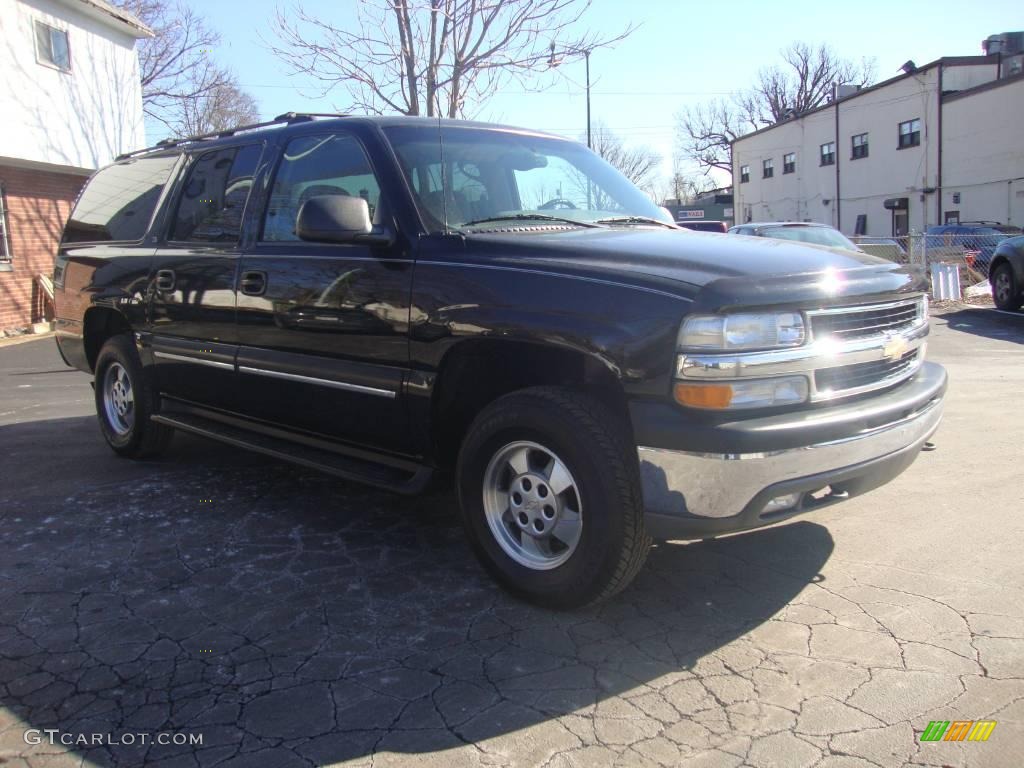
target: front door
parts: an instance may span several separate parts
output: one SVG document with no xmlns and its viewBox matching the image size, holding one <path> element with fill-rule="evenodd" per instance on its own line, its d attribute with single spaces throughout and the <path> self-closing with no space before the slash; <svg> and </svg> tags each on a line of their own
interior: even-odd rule
<svg viewBox="0 0 1024 768">
<path fill-rule="evenodd" d="M 155 254 L 151 274 L 151 308 L 150 329 L 159 388 L 162 394 L 204 406 L 234 410 L 234 359 L 237 349 L 234 288 L 240 252 L 241 222 L 263 146 L 252 142 L 191 154 L 166 226 L 166 237 Z"/>
<path fill-rule="evenodd" d="M 393 245 L 306 243 L 295 235 L 296 215 L 308 198 L 329 195 L 359 196 L 367 201 L 375 225 L 395 227 L 368 156 L 358 138 L 345 132 L 333 132 L 292 138 L 283 149 L 271 183 L 257 241 L 243 256 L 238 280 L 239 402 L 246 413 L 266 422 L 321 437 L 405 453 L 411 445 L 402 387 L 408 360 L 409 301 L 413 268 L 409 247 L 399 236 Z"/>
<path fill-rule="evenodd" d="M 905 209 L 901 210 L 892 210 L 892 233 L 894 237 L 902 237 L 908 235 L 909 231 L 909 217 L 908 210 Z"/>
</svg>

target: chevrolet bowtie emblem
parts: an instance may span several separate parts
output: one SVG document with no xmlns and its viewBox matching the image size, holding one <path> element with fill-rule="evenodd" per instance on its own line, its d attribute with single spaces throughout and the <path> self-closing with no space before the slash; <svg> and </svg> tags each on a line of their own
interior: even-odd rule
<svg viewBox="0 0 1024 768">
<path fill-rule="evenodd" d="M 907 349 L 908 343 L 904 337 L 893 337 L 886 341 L 882 348 L 883 359 L 895 361 L 901 357 Z"/>
</svg>

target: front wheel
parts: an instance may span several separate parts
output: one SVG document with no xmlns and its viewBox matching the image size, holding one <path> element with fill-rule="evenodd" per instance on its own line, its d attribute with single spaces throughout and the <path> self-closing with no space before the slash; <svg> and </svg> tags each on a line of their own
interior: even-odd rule
<svg viewBox="0 0 1024 768">
<path fill-rule="evenodd" d="M 156 398 L 152 383 L 143 370 L 137 353 L 129 335 L 118 335 L 108 340 L 100 350 L 95 368 L 95 401 L 101 431 L 108 444 L 119 455 L 134 458 L 144 458 L 158 455 L 166 449 L 173 434 L 173 429 L 152 421 L 151 417 Z"/>
<path fill-rule="evenodd" d="M 635 450 L 607 408 L 587 396 L 556 387 L 536 387 L 506 395 L 488 406 L 474 421 L 459 453 L 457 483 L 464 524 L 479 559 L 492 576 L 511 592 L 534 603 L 557 608 L 571 608 L 606 599 L 626 587 L 643 565 L 651 542 L 644 532 L 642 498 Z"/>
<path fill-rule="evenodd" d="M 991 279 L 993 300 L 997 308 L 1004 310 L 1015 310 L 1021 308 L 1021 299 L 1012 266 L 1004 262 L 997 267 L 992 274 Z"/>
</svg>

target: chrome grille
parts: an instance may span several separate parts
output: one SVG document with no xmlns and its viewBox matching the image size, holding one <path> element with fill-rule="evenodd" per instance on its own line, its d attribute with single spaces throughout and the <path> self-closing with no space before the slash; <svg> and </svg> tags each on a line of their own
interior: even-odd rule
<svg viewBox="0 0 1024 768">
<path fill-rule="evenodd" d="M 859 395 L 892 386 L 913 376 L 924 364 L 928 332 L 927 301 L 922 295 L 896 301 L 826 308 L 806 311 L 809 336 L 807 343 L 794 347 L 767 350 L 737 351 L 683 352 L 677 359 L 677 378 L 724 382 L 800 376 L 807 377 L 809 402 L 826 402 Z"/>
<path fill-rule="evenodd" d="M 846 341 L 906 330 L 918 322 L 919 312 L 919 299 L 899 302 L 846 308 L 838 308 L 809 313 L 811 331 L 815 340 L 830 338 L 840 341 Z"/>
<path fill-rule="evenodd" d="M 915 349 L 894 360 L 881 360 L 854 364 L 818 370 L 814 373 L 815 387 L 819 395 L 825 396 L 831 393 L 850 394 L 865 387 L 876 388 L 891 380 L 895 382 L 910 373 L 918 367 L 919 350 Z"/>
</svg>

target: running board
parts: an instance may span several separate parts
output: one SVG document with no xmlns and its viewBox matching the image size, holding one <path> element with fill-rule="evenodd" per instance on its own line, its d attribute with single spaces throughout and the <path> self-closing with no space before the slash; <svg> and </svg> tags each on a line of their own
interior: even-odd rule
<svg viewBox="0 0 1024 768">
<path fill-rule="evenodd" d="M 317 470 L 345 479 L 404 494 L 414 494 L 422 491 L 433 475 L 433 470 L 421 465 L 408 469 L 400 469 L 371 461 L 342 455 L 330 451 L 259 433 L 194 414 L 173 412 L 152 415 L 152 421 L 176 429 Z"/>
</svg>

